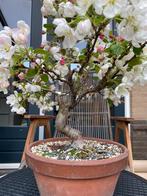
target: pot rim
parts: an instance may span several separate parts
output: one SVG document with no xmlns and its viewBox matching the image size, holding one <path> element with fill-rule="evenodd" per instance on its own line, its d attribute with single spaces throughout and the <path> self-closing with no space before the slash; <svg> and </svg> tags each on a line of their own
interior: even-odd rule
<svg viewBox="0 0 147 196">
<path fill-rule="evenodd" d="M 50 158 L 43 157 L 35 154 L 31 152 L 31 147 L 37 145 L 41 143 L 44 143 L 48 141 L 57 141 L 62 140 L 60 141 L 69 140 L 69 138 L 65 137 L 63 138 L 51 138 L 37 141 L 32 143 L 27 149 L 25 153 L 26 153 L 26 155 L 36 160 L 41 162 L 53 164 L 59 165 L 63 165 L 70 166 L 68 165 L 80 166 L 84 166 L 82 167 L 88 166 L 92 166 L 90 165 L 96 166 L 105 164 L 103 165 L 105 165 L 109 164 L 113 162 L 117 162 L 122 160 L 128 157 L 128 152 L 127 148 L 123 145 L 119 143 L 109 140 L 96 138 L 84 137 L 82 138 L 90 140 L 95 140 L 101 142 L 112 143 L 117 145 L 123 149 L 123 152 L 119 155 L 115 157 L 106 159 L 96 160 L 58 160 Z"/>
</svg>

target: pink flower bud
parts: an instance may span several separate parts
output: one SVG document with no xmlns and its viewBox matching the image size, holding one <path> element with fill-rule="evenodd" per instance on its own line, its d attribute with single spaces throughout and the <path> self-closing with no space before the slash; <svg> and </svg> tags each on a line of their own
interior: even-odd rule
<svg viewBox="0 0 147 196">
<path fill-rule="evenodd" d="M 99 34 L 99 39 L 103 40 L 104 39 L 104 35 L 102 33 L 100 36 Z"/>
<path fill-rule="evenodd" d="M 24 73 L 22 72 L 18 74 L 18 78 L 21 80 L 25 79 L 24 78 Z"/>
<path fill-rule="evenodd" d="M 103 55 L 99 55 L 98 60 L 98 61 L 102 62 L 104 60 L 104 56 Z"/>
<path fill-rule="evenodd" d="M 34 68 L 36 67 L 36 63 L 35 62 L 31 62 L 31 68 L 35 69 Z"/>
<path fill-rule="evenodd" d="M 111 39 L 115 39 L 115 36 L 113 35 L 109 35 L 110 40 Z"/>
<path fill-rule="evenodd" d="M 46 32 L 45 30 L 42 30 L 42 35 L 47 33 Z"/>
<path fill-rule="evenodd" d="M 122 36 L 118 36 L 116 37 L 117 41 L 121 42 L 125 40 L 124 39 Z"/>
<path fill-rule="evenodd" d="M 60 64 L 63 65 L 65 64 L 65 59 L 62 57 L 60 60 Z"/>
<path fill-rule="evenodd" d="M 104 48 L 105 50 L 104 46 L 98 46 L 97 48 L 97 52 L 101 52 L 100 53 L 104 52 Z"/>
</svg>

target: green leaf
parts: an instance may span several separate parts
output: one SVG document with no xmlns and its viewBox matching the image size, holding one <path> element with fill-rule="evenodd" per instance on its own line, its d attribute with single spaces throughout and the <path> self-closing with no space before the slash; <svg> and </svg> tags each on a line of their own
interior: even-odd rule
<svg viewBox="0 0 147 196">
<path fill-rule="evenodd" d="M 39 48 L 38 48 L 34 50 L 34 53 L 38 54 L 42 54 L 47 55 L 49 54 L 49 52 L 43 49 Z"/>
<path fill-rule="evenodd" d="M 115 17 L 115 20 L 113 20 L 117 23 L 120 23 L 122 20 L 123 19 L 119 16 Z"/>
<path fill-rule="evenodd" d="M 113 101 L 111 99 L 107 99 L 109 106 L 110 107 L 114 106 L 113 105 Z"/>
<path fill-rule="evenodd" d="M 81 61 L 85 60 L 86 56 L 84 55 L 80 55 L 79 58 L 80 62 Z"/>
<path fill-rule="evenodd" d="M 68 24 L 72 27 L 76 27 L 77 24 L 81 21 L 86 19 L 86 17 L 84 16 L 78 16 Z"/>
<path fill-rule="evenodd" d="M 99 55 L 98 51 L 97 53 L 93 53 L 93 56 L 96 58 L 98 58 Z"/>
<path fill-rule="evenodd" d="M 133 70 L 131 69 L 136 65 L 142 64 L 142 62 L 141 57 L 137 57 L 133 58 L 128 64 L 128 68 L 127 71 Z"/>
<path fill-rule="evenodd" d="M 26 77 L 29 77 L 30 78 L 35 76 L 38 72 L 38 70 L 36 69 L 28 69 L 28 71 L 26 75 Z"/>
<path fill-rule="evenodd" d="M 100 67 L 99 66 L 95 66 L 94 71 L 95 69 L 96 74 L 97 73 L 100 71 Z"/>
<path fill-rule="evenodd" d="M 112 55 L 118 56 L 122 54 L 124 54 L 122 53 L 126 50 L 125 49 L 120 43 L 114 43 L 116 44 L 112 44 L 107 50 L 107 52 L 111 54 Z"/>
<path fill-rule="evenodd" d="M 65 49 L 61 49 L 61 53 L 63 56 L 66 55 L 66 50 Z"/>
<path fill-rule="evenodd" d="M 42 74 L 41 76 L 41 80 L 45 82 L 48 82 L 48 75 L 46 74 Z"/>
<path fill-rule="evenodd" d="M 83 48 L 81 51 L 82 54 L 85 54 L 87 52 L 87 48 Z"/>
<path fill-rule="evenodd" d="M 55 25 L 51 23 L 47 23 L 49 24 L 44 24 L 44 28 L 48 29 L 46 30 L 48 31 L 53 30 L 55 27 Z"/>
<path fill-rule="evenodd" d="M 139 55 L 142 53 L 142 48 L 139 48 L 133 47 L 133 50 L 134 54 Z"/>
<path fill-rule="evenodd" d="M 100 16 L 96 15 L 97 16 L 93 16 L 92 19 L 93 23 L 95 26 L 99 26 L 104 20 L 105 19 L 104 16 Z"/>
</svg>

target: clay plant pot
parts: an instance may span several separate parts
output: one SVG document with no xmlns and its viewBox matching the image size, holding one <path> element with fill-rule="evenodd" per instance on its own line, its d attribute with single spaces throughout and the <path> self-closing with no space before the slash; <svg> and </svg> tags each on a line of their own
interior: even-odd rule
<svg viewBox="0 0 147 196">
<path fill-rule="evenodd" d="M 42 143 L 48 141 L 52 141 L 67 140 L 67 138 L 52 138 L 47 140 L 37 141 L 30 145 L 26 152 L 26 158 L 28 166 L 33 170 L 41 196 L 112 196 L 120 173 L 124 169 L 125 169 L 127 164 L 128 150 L 122 145 L 112 141 L 93 138 L 85 138 L 95 140 L 102 142 L 106 142 L 116 144 L 123 149 L 123 153 L 117 157 L 101 160 L 89 160 L 77 161 L 57 160 L 41 157 L 36 155 L 31 152 L 31 147 Z"/>
</svg>

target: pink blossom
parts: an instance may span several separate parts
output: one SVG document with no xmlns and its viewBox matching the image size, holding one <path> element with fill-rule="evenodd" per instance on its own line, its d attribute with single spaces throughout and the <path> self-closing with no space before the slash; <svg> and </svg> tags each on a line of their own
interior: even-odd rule
<svg viewBox="0 0 147 196">
<path fill-rule="evenodd" d="M 118 36 L 116 37 L 117 41 L 121 42 L 125 40 L 124 39 L 122 36 Z"/>
<path fill-rule="evenodd" d="M 62 57 L 60 60 L 60 64 L 63 65 L 65 64 L 65 59 Z"/>
<path fill-rule="evenodd" d="M 105 50 L 104 46 L 101 46 L 101 45 L 97 47 L 97 52 L 101 52 L 100 53 L 104 52 L 104 48 Z"/>
<path fill-rule="evenodd" d="M 103 40 L 104 39 L 104 35 L 102 33 L 100 36 L 99 34 L 99 39 Z"/>
<path fill-rule="evenodd" d="M 4 80 L 0 81 L 0 89 L 4 89 L 8 87 L 9 86 L 9 82 L 7 80 Z"/>
<path fill-rule="evenodd" d="M 36 63 L 35 62 L 31 62 L 31 68 L 35 68 L 36 67 Z"/>
<path fill-rule="evenodd" d="M 18 78 L 21 80 L 23 80 L 25 75 L 24 74 L 23 72 L 22 72 L 18 74 Z"/>
</svg>

